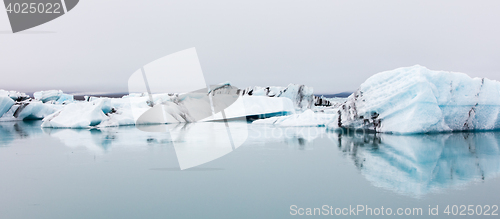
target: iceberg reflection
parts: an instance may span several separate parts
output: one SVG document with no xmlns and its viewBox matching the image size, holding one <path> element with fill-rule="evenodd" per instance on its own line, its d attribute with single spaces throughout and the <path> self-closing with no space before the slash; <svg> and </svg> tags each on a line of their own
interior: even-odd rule
<svg viewBox="0 0 500 219">
<path fill-rule="evenodd" d="M 425 135 L 412 135 L 362 134 L 347 135 L 339 133 L 331 134 L 331 139 L 338 143 L 339 149 L 353 160 L 355 165 L 361 172 L 373 185 L 415 197 L 420 197 L 426 194 L 448 188 L 458 188 L 472 182 L 486 180 L 498 176 L 500 169 L 500 132 L 479 132 L 477 133 L 460 133 Z"/>
<path fill-rule="evenodd" d="M 458 189 L 468 184 L 497 177 L 500 172 L 500 132 L 474 132 L 416 135 L 364 134 L 348 134 L 327 132 L 324 127 L 280 127 L 250 124 L 243 119 L 241 121 L 217 122 L 182 123 L 161 125 L 131 126 L 97 129 L 40 129 L 40 121 L 30 122 L 0 122 L 0 146 L 8 146 L 18 139 L 33 138 L 45 134 L 60 140 L 65 145 L 72 148 L 85 148 L 96 155 L 110 153 L 115 149 L 137 152 L 150 149 L 150 146 L 172 147 L 176 154 L 180 169 L 189 169 L 222 157 L 244 145 L 250 146 L 255 150 L 313 150 L 315 140 L 328 137 L 339 150 L 354 163 L 364 177 L 375 186 L 413 197 L 420 197 L 447 189 Z"/>
<path fill-rule="evenodd" d="M 23 139 L 38 136 L 43 134 L 40 127 L 41 121 L 36 120 L 34 121 L 22 121 L 4 122 L 0 122 L 0 146 L 7 146 L 12 143 L 16 139 Z"/>
<path fill-rule="evenodd" d="M 149 126 L 137 126 L 144 134 L 151 133 L 161 133 L 168 134 L 174 147 L 180 169 L 182 170 L 194 167 L 211 161 L 221 157 L 231 152 L 240 146 L 246 141 L 248 134 L 247 123 L 245 118 L 240 121 L 228 122 L 212 122 L 186 123 L 170 124 Z"/>
<path fill-rule="evenodd" d="M 88 150 L 96 154 L 104 154 L 111 150 L 115 147 L 126 148 L 137 150 L 145 150 L 147 145 L 167 145 L 171 143 L 171 139 L 169 133 L 153 132 L 144 132 L 140 131 L 134 126 L 124 126 L 120 127 L 116 127 L 101 129 L 63 129 L 43 128 L 44 133 L 60 140 L 65 145 L 72 148 L 84 147 Z"/>
<path fill-rule="evenodd" d="M 83 147 L 96 154 L 104 154 L 110 151 L 115 147 L 126 148 L 137 150 L 145 150 L 147 145 L 168 145 L 174 147 L 178 162 L 181 170 L 191 168 L 217 159 L 235 150 L 244 144 L 260 144 L 283 143 L 299 149 L 303 149 L 316 138 L 326 136 L 325 128 L 316 127 L 303 127 L 279 128 L 251 124 L 244 119 L 233 119 L 229 122 L 206 122 L 127 126 L 99 129 L 42 129 L 45 133 L 58 139 L 67 146 L 72 148 Z"/>
</svg>

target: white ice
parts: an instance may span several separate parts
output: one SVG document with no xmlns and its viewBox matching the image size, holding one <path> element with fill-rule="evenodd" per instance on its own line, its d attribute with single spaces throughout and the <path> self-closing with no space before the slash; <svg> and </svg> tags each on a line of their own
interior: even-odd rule
<svg viewBox="0 0 500 219">
<path fill-rule="evenodd" d="M 0 117 L 2 117 L 5 113 L 9 111 L 9 109 L 13 106 L 15 102 L 9 97 L 7 92 L 1 92 L 4 90 L 0 91 Z"/>
<path fill-rule="evenodd" d="M 301 111 L 311 108 L 313 105 L 314 98 L 313 95 L 313 88 L 302 85 L 290 84 L 286 87 L 272 86 L 266 87 L 262 87 L 256 86 L 247 88 L 242 91 L 242 95 L 257 96 L 278 97 L 287 98 L 291 100 L 294 105 L 296 110 Z"/>
<path fill-rule="evenodd" d="M 2 90 L 0 88 L 0 96 L 9 96 L 12 100 L 17 101 L 18 101 L 30 98 L 28 97 L 30 96 L 26 94 L 21 92 L 14 91 L 10 91 Z"/>
<path fill-rule="evenodd" d="M 42 127 L 61 128 L 90 128 L 88 127 L 99 125 L 102 121 L 107 119 L 106 113 L 109 113 L 110 109 L 110 102 L 109 98 L 101 98 L 91 102 L 77 102 L 71 103 L 67 105 L 62 109 L 48 116 L 43 119 Z"/>
<path fill-rule="evenodd" d="M 189 107 L 189 98 L 185 99 L 181 101 L 182 105 L 175 101 L 175 96 L 168 94 L 157 94 L 153 95 L 156 111 L 146 103 L 149 99 L 148 95 L 132 94 L 123 98 L 91 98 L 89 102 L 76 102 L 65 105 L 63 109 L 49 116 L 44 119 L 43 127 L 62 128 L 83 128 L 98 127 L 98 128 L 140 124 L 157 124 L 168 123 L 191 122 L 184 120 L 199 110 L 203 110 L 198 101 L 194 107 Z M 258 96 L 240 96 L 236 101 L 228 107 L 224 109 L 224 115 L 220 112 L 213 115 L 209 103 L 204 108 L 209 111 L 210 115 L 201 121 L 210 121 L 227 119 L 244 118 L 247 116 L 277 113 L 293 114 L 295 111 L 294 106 L 291 100 L 287 98 Z M 151 114 L 150 119 L 144 119 L 147 113 Z M 139 123 L 138 118 L 142 118 Z M 110 111 L 114 108 L 114 112 Z"/>
<path fill-rule="evenodd" d="M 73 95 L 63 93 L 63 91 L 59 90 L 48 90 L 46 91 L 42 91 L 34 92 L 33 97 L 34 95 L 34 99 L 41 101 L 44 103 L 49 102 L 60 104 L 64 103 L 73 102 L 74 100 Z"/>
<path fill-rule="evenodd" d="M 387 133 L 419 133 L 473 130 L 492 130 L 500 128 L 500 83 L 489 79 L 471 78 L 465 74 L 441 71 L 432 71 L 424 67 L 416 65 L 411 67 L 401 68 L 376 74 L 365 81 L 355 93 L 345 100 L 341 99 L 328 100 L 331 104 L 327 106 L 315 106 L 318 100 L 313 94 L 313 89 L 302 85 L 291 84 L 286 87 L 252 87 L 234 92 L 227 82 L 216 87 L 217 95 L 239 95 L 236 102 L 229 101 L 230 105 L 222 107 L 224 111 L 214 110 L 213 98 L 209 100 L 206 93 L 174 94 L 131 94 L 122 98 L 100 98 L 92 97 L 87 101 L 74 101 L 72 95 L 68 95 L 59 90 L 43 91 L 34 94 L 36 100 L 25 100 L 22 93 L 4 91 L 0 90 L 0 120 L 31 119 L 45 118 L 43 127 L 68 128 L 106 127 L 139 124 L 171 123 L 220 120 L 267 114 L 298 114 L 256 121 L 255 124 L 272 124 L 278 126 L 326 126 L 330 129 L 362 129 Z"/>
<path fill-rule="evenodd" d="M 63 106 L 61 105 L 48 104 L 44 104 L 40 101 L 33 100 L 29 101 L 25 101 L 20 103 L 17 103 L 10 108 L 9 111 L 4 114 L 0 117 L 0 121 L 8 121 L 29 120 L 35 120 L 42 119 L 51 114 L 63 108 Z"/>
<path fill-rule="evenodd" d="M 340 118 L 328 124 L 330 129 L 343 128 L 358 128 L 387 133 L 419 133 L 457 131 L 466 130 L 491 130 L 500 128 L 500 83 L 489 79 L 471 78 L 465 74 L 442 71 L 433 71 L 421 66 L 417 65 L 411 67 L 401 68 L 376 74 L 365 81 L 356 92 L 349 97 L 347 101 L 339 109 Z"/>
</svg>

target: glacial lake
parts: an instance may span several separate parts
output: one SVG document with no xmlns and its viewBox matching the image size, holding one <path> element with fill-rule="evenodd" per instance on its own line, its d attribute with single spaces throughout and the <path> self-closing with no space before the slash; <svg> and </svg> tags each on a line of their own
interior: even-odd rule
<svg viewBox="0 0 500 219">
<path fill-rule="evenodd" d="M 283 128 L 254 125 L 243 122 L 182 124 L 153 127 L 140 127 L 130 126 L 100 130 L 40 129 L 40 121 L 27 122 L 0 122 L 0 218 L 229 218 L 294 218 L 300 207 L 305 215 L 308 208 L 332 207 L 332 216 L 317 215 L 308 217 L 337 217 L 335 210 L 359 206 L 375 209 L 391 208 L 393 216 L 398 209 L 422 209 L 422 215 L 400 216 L 411 218 L 427 218 L 429 209 L 438 207 L 438 217 L 455 218 L 451 208 L 455 205 L 459 215 L 460 205 L 478 207 L 484 211 L 486 205 L 492 207 L 488 214 L 494 213 L 494 205 L 500 205 L 500 132 L 455 133 L 401 136 L 397 135 L 331 132 L 322 127 L 294 127 Z M 382 217 L 362 211 L 359 215 L 342 216 L 361 218 Z M 462 217 L 494 218 L 499 216 L 479 216 L 475 215 Z M 448 205 L 450 214 L 443 213 Z"/>
</svg>

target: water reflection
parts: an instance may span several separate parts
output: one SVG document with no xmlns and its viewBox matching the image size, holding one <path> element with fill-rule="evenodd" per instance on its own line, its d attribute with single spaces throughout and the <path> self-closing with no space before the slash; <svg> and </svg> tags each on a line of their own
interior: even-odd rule
<svg viewBox="0 0 500 219">
<path fill-rule="evenodd" d="M 299 149 L 307 149 L 306 145 L 315 139 L 326 134 L 324 128 L 302 128 L 298 127 L 290 128 L 277 128 L 252 125 L 246 122 L 246 120 L 238 121 L 230 122 L 213 122 L 191 123 L 181 123 L 161 125 L 132 126 L 116 128 L 109 128 L 98 130 L 74 129 L 42 129 L 47 134 L 58 139 L 67 146 L 73 148 L 84 147 L 96 154 L 104 154 L 109 152 L 115 147 L 125 148 L 126 147 L 136 150 L 144 150 L 146 145 L 168 145 L 174 147 L 179 166 L 181 170 L 192 168 L 219 158 L 237 149 L 244 144 L 266 144 L 282 142 Z"/>
<path fill-rule="evenodd" d="M 478 133 L 460 133 L 425 135 L 413 135 L 409 136 L 376 134 L 366 134 L 362 135 L 356 134 L 347 135 L 338 133 L 330 135 L 331 139 L 338 144 L 340 150 L 352 159 L 353 163 L 373 185 L 415 197 L 419 197 L 432 192 L 438 192 L 445 188 L 459 188 L 468 183 L 485 180 L 498 176 L 500 169 L 500 150 L 499 146 L 500 132 L 480 132 Z"/>
<path fill-rule="evenodd" d="M 267 145 L 275 143 L 284 143 L 289 146 L 289 148 L 301 150 L 306 150 L 311 149 L 310 144 L 311 146 L 315 139 L 320 138 L 326 137 L 328 133 L 326 131 L 324 127 L 281 127 L 258 125 L 249 125 L 249 134 L 247 144 L 255 145 L 256 144 Z"/>
<path fill-rule="evenodd" d="M 83 147 L 95 154 L 111 153 L 115 147 L 132 151 L 147 150 L 150 146 L 173 147 L 178 158 L 180 169 L 204 167 L 199 165 L 221 157 L 246 144 L 254 149 L 275 150 L 275 145 L 286 146 L 285 150 L 311 150 L 315 139 L 328 138 L 332 141 L 331 145 L 339 149 L 359 170 L 362 175 L 375 186 L 413 197 L 421 197 L 427 194 L 442 191 L 449 188 L 456 189 L 468 184 L 490 179 L 498 176 L 500 172 L 500 132 L 456 133 L 425 135 L 413 135 L 407 136 L 379 134 L 347 134 L 327 132 L 321 127 L 289 127 L 289 128 L 255 125 L 244 122 L 214 122 L 137 127 L 131 126 L 98 130 L 76 129 L 41 129 L 38 121 L 33 122 L 0 122 L 0 146 L 8 146 L 16 140 L 48 135 L 59 140 L 65 145 L 72 148 Z M 163 131 L 151 132 L 159 129 Z"/>
<path fill-rule="evenodd" d="M 143 132 L 139 130 L 134 126 L 124 126 L 122 127 L 117 127 L 102 129 L 57 129 L 47 128 L 43 129 L 44 133 L 50 136 L 58 139 L 67 146 L 73 148 L 83 147 L 96 154 L 104 154 L 109 152 L 115 147 L 126 148 L 134 150 L 144 150 L 148 148 L 143 146 L 154 145 L 167 145 L 171 143 L 171 139 L 168 133 Z"/>
<path fill-rule="evenodd" d="M 43 134 L 40 127 L 41 121 L 20 121 L 18 122 L 0 122 L 0 146 L 6 146 L 12 143 L 16 139 L 21 139 L 33 137 Z"/>
</svg>

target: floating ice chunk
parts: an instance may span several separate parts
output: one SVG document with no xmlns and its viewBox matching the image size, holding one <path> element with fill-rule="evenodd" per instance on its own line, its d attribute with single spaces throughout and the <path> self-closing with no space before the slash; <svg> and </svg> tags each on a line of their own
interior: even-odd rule
<svg viewBox="0 0 500 219">
<path fill-rule="evenodd" d="M 264 96 L 241 96 L 231 105 L 224 110 L 226 120 L 227 119 L 240 118 L 250 116 L 256 116 L 270 114 L 295 114 L 295 108 L 293 103 L 290 99 L 286 98 L 272 98 Z M 224 119 L 221 113 L 217 113 L 212 117 L 208 118 L 202 121 L 220 120 Z"/>
<path fill-rule="evenodd" d="M 142 94 L 133 94 L 123 97 L 129 101 L 131 112 L 136 124 L 157 124 L 204 121 L 210 121 L 227 119 L 242 118 L 249 116 L 254 116 L 277 113 L 290 114 L 295 112 L 294 106 L 291 100 L 287 98 L 272 98 L 265 96 L 238 96 L 237 89 L 230 89 L 227 84 L 214 88 L 207 96 L 207 91 L 184 94 L 153 94 L 154 107 L 148 106 L 149 96 Z M 211 100 L 207 97 L 211 96 Z"/>
<path fill-rule="evenodd" d="M 15 112 L 16 119 L 17 118 L 21 120 L 26 119 L 42 119 L 47 116 L 53 113 L 62 107 L 52 105 L 44 104 L 42 102 L 32 101 L 34 102 L 25 103 L 25 105 L 20 105 L 25 107 L 22 110 L 18 108 L 17 114 L 17 116 Z"/>
<path fill-rule="evenodd" d="M 231 85 L 222 85 L 208 92 L 207 90 L 185 94 L 153 94 L 151 97 L 147 94 L 139 94 L 133 93 L 122 98 L 104 98 L 90 97 L 88 102 L 79 102 L 71 103 L 63 107 L 63 109 L 49 116 L 44 119 L 43 127 L 66 128 L 82 128 L 95 127 L 100 128 L 139 124 L 158 124 L 186 122 L 207 121 L 214 121 L 226 119 L 246 118 L 248 116 L 256 116 L 280 114 L 291 114 L 295 113 L 295 108 L 291 99 L 283 97 L 253 96 L 239 96 L 240 90 L 228 87 Z M 152 103 L 155 107 L 150 107 Z"/>
<path fill-rule="evenodd" d="M 17 101 L 17 102 L 25 100 L 30 98 L 29 95 L 26 94 L 21 92 L 13 91 L 9 91 L 1 90 L 0 88 L 0 96 L 5 96 L 5 95 L 9 96 L 12 100 Z"/>
<path fill-rule="evenodd" d="M 416 66 L 401 68 L 376 74 L 365 81 L 355 93 L 350 96 L 346 102 L 340 107 L 338 120 L 328 124 L 328 128 L 357 128 L 370 130 L 378 132 L 399 133 L 417 133 L 438 132 L 460 130 L 491 130 L 500 128 L 500 82 L 477 78 L 470 78 L 467 74 L 439 71 L 432 71 L 422 66 Z"/>
<path fill-rule="evenodd" d="M 0 116 L 0 121 L 8 121 L 29 120 L 33 120 L 42 119 L 47 116 L 55 112 L 63 107 L 62 105 L 44 104 L 40 101 L 32 100 L 32 99 L 17 103 L 11 107 L 9 111 L 5 113 L 1 118 Z"/>
<path fill-rule="evenodd" d="M 325 98 L 317 97 L 313 95 L 313 89 L 309 87 L 302 85 L 290 84 L 286 87 L 270 86 L 265 88 L 256 86 L 247 88 L 241 91 L 242 95 L 253 96 L 283 97 L 291 100 L 297 110 L 302 111 L 310 108 L 313 106 L 329 106 L 331 105 L 330 101 L 326 100 Z"/>
<path fill-rule="evenodd" d="M 46 91 L 40 91 L 33 93 L 34 99 L 44 102 L 42 103 L 46 103 L 48 102 L 60 104 L 72 102 L 74 101 L 74 99 L 73 95 L 63 93 L 61 90 L 50 90 Z"/>
<path fill-rule="evenodd" d="M 299 114 L 287 115 L 289 116 L 273 117 L 254 121 L 253 124 L 262 124 L 280 126 L 325 126 L 325 124 L 337 118 L 337 115 L 335 114 L 315 113 L 313 110 L 309 109 Z"/>
<path fill-rule="evenodd" d="M 117 111 L 112 113 L 108 113 L 108 118 L 104 120 L 98 125 L 96 126 L 97 128 L 114 127 L 130 125 L 134 125 L 135 121 L 130 107 L 122 107 L 117 110 Z"/>
<path fill-rule="evenodd" d="M 24 93 L 13 91 L 8 91 L 0 90 L 0 121 L 13 121 L 27 119 L 40 119 L 56 111 L 57 107 L 53 106 L 44 105 L 42 102 L 29 99 L 29 96 Z"/>
<path fill-rule="evenodd" d="M 72 102 L 74 101 L 74 96 L 69 94 L 65 94 L 63 93 L 57 100 L 56 102 L 60 104 Z"/>
<path fill-rule="evenodd" d="M 303 85 L 290 84 L 283 90 L 279 96 L 288 98 L 292 100 L 298 108 L 303 109 L 308 109 L 312 107 L 310 106 L 313 106 L 314 97 L 313 99 L 313 88 L 308 87 Z"/>
<path fill-rule="evenodd" d="M 12 106 L 13 106 L 15 102 L 9 97 L 7 93 L 2 93 L 4 92 L 0 93 L 0 117 L 2 117 L 5 113 L 9 111 Z"/>
<path fill-rule="evenodd" d="M 43 119 L 42 127 L 63 128 L 88 128 L 100 124 L 102 121 L 107 119 L 106 113 L 109 113 L 111 110 L 111 101 L 107 98 L 101 98 L 91 102 L 77 102 L 66 105 L 63 109 L 48 116 Z"/>
<path fill-rule="evenodd" d="M 63 93 L 61 90 L 49 90 L 45 91 L 41 91 L 35 92 L 34 93 L 33 95 L 36 100 L 39 100 L 43 102 L 43 103 L 51 101 L 57 101 L 59 98 Z"/>
</svg>

